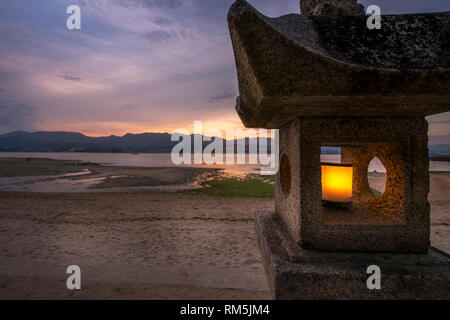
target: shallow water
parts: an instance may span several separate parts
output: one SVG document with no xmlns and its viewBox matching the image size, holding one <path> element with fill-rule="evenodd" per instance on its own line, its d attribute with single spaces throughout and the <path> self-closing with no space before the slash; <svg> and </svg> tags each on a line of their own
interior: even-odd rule
<svg viewBox="0 0 450 320">
<path fill-rule="evenodd" d="M 171 160 L 171 154 L 143 154 L 107 153 L 78 153 L 64 152 L 60 153 L 22 152 L 14 153 L 0 152 L 0 157 L 33 158 L 48 158 L 58 160 L 77 160 L 87 162 L 93 162 L 105 165 L 120 166 L 147 167 L 172 167 L 176 166 Z M 219 168 L 224 170 L 225 173 L 241 175 L 251 173 L 258 173 L 262 165 L 248 164 L 250 156 L 246 155 L 246 164 L 215 164 L 211 165 L 205 164 L 190 164 L 181 166 L 194 167 Z M 430 161 L 430 171 L 450 171 L 450 162 L 444 162 Z M 379 159 L 375 159 L 369 167 L 369 171 L 386 172 Z M 321 155 L 321 161 L 326 162 L 340 162 L 340 155 Z"/>
<path fill-rule="evenodd" d="M 97 190 L 92 188 L 92 186 L 101 182 L 107 177 L 79 179 L 75 180 L 69 178 L 84 175 L 92 173 L 86 169 L 80 172 L 72 173 L 56 176 L 20 177 L 0 177 L 0 191 L 8 191 L 64 193 L 91 192 L 125 192 L 151 190 L 168 192 L 186 189 L 191 189 L 199 187 L 198 181 L 191 182 L 184 185 L 157 187 L 135 187 L 103 189 Z M 90 153 L 0 153 L 0 157 L 33 158 L 46 158 L 58 160 L 77 160 L 85 162 L 93 162 L 113 166 L 148 167 L 174 167 L 169 154 L 140 154 L 136 155 L 130 154 Z M 241 177 L 251 173 L 257 174 L 262 166 L 247 164 L 220 164 L 210 165 L 206 164 L 196 165 L 182 165 L 188 167 L 217 168 L 223 169 L 223 175 Z M 450 171 L 450 162 L 434 162 L 433 160 L 430 164 L 430 171 Z M 374 159 L 369 166 L 369 171 L 374 172 L 385 173 L 386 171 L 379 159 Z M 321 161 L 326 162 L 340 162 L 340 155 L 321 155 Z M 110 176 L 110 179 L 119 178 L 122 176 Z M 245 159 L 248 163 L 248 154 Z"/>
<path fill-rule="evenodd" d="M 138 155 L 122 153 L 75 153 L 67 152 L 55 153 L 51 152 L 47 153 L 42 152 L 0 152 L 0 157 L 17 158 L 46 158 L 58 160 L 77 160 L 85 162 L 89 162 L 98 163 L 103 165 L 120 166 L 145 167 L 174 167 L 178 166 L 173 163 L 171 159 L 171 154 L 136 154 Z M 251 173 L 258 173 L 261 167 L 265 167 L 266 166 L 255 164 L 249 164 L 249 156 L 246 154 L 246 164 L 216 164 L 210 165 L 205 163 L 201 164 L 193 164 L 179 165 L 182 167 L 191 167 L 214 168 L 223 169 L 225 173 L 239 175 Z"/>
<path fill-rule="evenodd" d="M 100 180 L 95 179 L 72 180 L 68 178 L 92 174 L 90 170 L 86 169 L 79 172 L 71 173 L 60 175 L 21 177 L 0 177 L 0 191 L 41 192 L 49 192 L 53 193 L 58 192 L 85 192 L 93 184 L 97 183 Z"/>
<path fill-rule="evenodd" d="M 114 176 L 91 178 L 72 180 L 71 177 L 77 177 L 92 174 L 88 169 L 84 169 L 83 171 L 61 175 L 45 176 L 17 177 L 0 177 L 0 191 L 24 192 L 45 193 L 97 193 L 120 192 L 154 191 L 157 192 L 177 192 L 185 190 L 191 190 L 201 188 L 200 182 L 203 178 L 198 176 L 198 180 L 178 185 L 152 186 L 130 187 L 121 187 L 96 189 L 92 187 L 106 179 L 113 179 L 125 176 Z"/>
</svg>

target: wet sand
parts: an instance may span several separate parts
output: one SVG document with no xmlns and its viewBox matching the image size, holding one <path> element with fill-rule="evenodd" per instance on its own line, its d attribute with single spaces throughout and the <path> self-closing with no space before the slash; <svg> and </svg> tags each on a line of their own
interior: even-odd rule
<svg viewBox="0 0 450 320">
<path fill-rule="evenodd" d="M 68 160 L 68 161 L 55 160 L 51 159 L 25 158 L 0 158 L 0 177 L 21 177 L 34 176 L 61 175 L 80 171 L 84 168 L 98 166 L 98 164 L 92 163 Z"/>
<path fill-rule="evenodd" d="M 450 173 L 435 173 L 431 174 L 429 199 L 431 207 L 431 243 L 435 246 L 449 254 L 450 254 Z"/>
<path fill-rule="evenodd" d="M 270 295 L 254 233 L 254 212 L 258 210 L 274 210 L 274 204 L 272 199 L 233 198 L 222 198 L 182 193 L 129 192 L 125 193 L 73 193 L 69 194 L 12 192 L 0 192 L 0 299 L 240 299 L 269 299 Z M 431 178 L 431 239 L 433 245 L 450 253 L 450 173 L 432 173 Z M 69 291 L 66 287 L 66 267 L 74 264 L 80 266 L 82 271 L 82 291 Z M 380 185 L 384 175 L 370 175 L 371 183 Z"/>
<path fill-rule="evenodd" d="M 382 193 L 384 193 L 386 184 L 386 174 L 384 173 L 368 173 L 369 184 L 370 186 L 371 187 Z"/>
<path fill-rule="evenodd" d="M 109 166 L 86 162 L 63 160 L 15 158 L 0 158 L 0 191 L 42 192 L 63 193 L 102 192 L 130 192 L 150 190 L 167 192 L 192 189 L 200 187 L 199 182 L 216 176 L 222 171 L 212 168 L 180 167 L 162 167 L 158 168 L 144 167 Z"/>
<path fill-rule="evenodd" d="M 255 210 L 273 209 L 273 200 L 236 198 L 214 198 L 197 195 L 133 193 L 125 194 L 49 194 L 7 193 L 0 193 L 0 298 L 81 298 L 98 299 L 105 298 L 126 299 L 130 298 L 151 299 L 264 299 L 270 297 L 253 228 L 253 215 Z M 78 264 L 82 271 L 82 290 L 75 292 L 67 291 L 65 283 L 67 265 Z"/>
</svg>

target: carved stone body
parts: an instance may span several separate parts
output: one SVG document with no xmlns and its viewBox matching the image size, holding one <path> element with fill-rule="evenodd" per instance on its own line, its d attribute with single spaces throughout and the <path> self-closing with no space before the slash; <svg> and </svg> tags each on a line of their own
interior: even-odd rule
<svg viewBox="0 0 450 320">
<path fill-rule="evenodd" d="M 382 29 L 368 30 L 363 7 L 354 0 L 304 0 L 300 2 L 302 15 L 292 14 L 274 18 L 265 17 L 244 0 L 237 0 L 229 11 L 228 20 L 235 55 L 239 88 L 236 109 L 245 127 L 280 129 L 280 170 L 275 181 L 275 213 L 257 213 L 256 230 L 268 279 L 274 298 L 281 299 L 450 299 L 450 259 L 447 255 L 430 247 L 429 170 L 428 141 L 426 116 L 450 110 L 450 12 L 424 14 L 383 16 Z M 353 166 L 352 202 L 346 208 L 330 206 L 322 202 L 321 146 L 341 147 L 341 164 Z M 386 189 L 382 197 L 376 197 L 370 190 L 367 176 L 368 164 L 376 156 L 382 161 L 387 171 Z M 366 267 L 373 263 L 383 269 L 383 290 L 368 290 L 366 286 Z"/>
</svg>

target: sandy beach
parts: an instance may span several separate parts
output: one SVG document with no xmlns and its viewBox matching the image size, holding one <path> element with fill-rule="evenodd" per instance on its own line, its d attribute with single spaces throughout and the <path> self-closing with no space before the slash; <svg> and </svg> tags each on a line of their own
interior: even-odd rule
<svg viewBox="0 0 450 320">
<path fill-rule="evenodd" d="M 268 298 L 268 291 L 253 231 L 253 210 L 273 208 L 272 200 L 214 198 L 194 195 L 137 193 L 129 194 L 70 194 L 66 195 L 15 193 L 2 193 L 0 204 L 1 220 L 0 245 L 0 298 L 66 298 L 72 295 L 79 298 L 203 299 L 208 298 L 239 299 Z M 65 269 L 74 263 L 82 268 L 83 290 L 70 293 L 65 287 Z"/>
<path fill-rule="evenodd" d="M 169 193 L 145 191 L 133 192 L 83 193 L 39 193 L 2 191 L 0 197 L 0 299 L 221 299 L 269 299 L 270 295 L 254 233 L 254 212 L 258 210 L 274 210 L 274 203 L 272 199 L 233 197 L 217 197 L 181 192 Z M 432 173 L 430 193 L 432 245 L 450 253 L 450 173 Z M 70 265 L 79 265 L 82 273 L 82 291 L 69 291 L 66 287 L 66 268 Z M 172 183 L 185 182 L 193 177 L 191 172 L 186 176 L 180 173 Z M 383 179 L 382 175 L 375 175 L 370 179 L 375 185 Z M 151 173 L 156 176 L 157 169 Z"/>
</svg>

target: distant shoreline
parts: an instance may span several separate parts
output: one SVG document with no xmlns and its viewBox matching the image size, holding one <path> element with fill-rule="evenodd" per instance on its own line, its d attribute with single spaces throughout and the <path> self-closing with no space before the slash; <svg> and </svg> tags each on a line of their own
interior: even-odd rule
<svg viewBox="0 0 450 320">
<path fill-rule="evenodd" d="M 434 156 L 434 155 L 429 157 L 430 161 L 446 162 L 450 162 L 450 155 L 444 155 Z"/>
<path fill-rule="evenodd" d="M 135 191 L 135 189 L 158 189 L 177 190 L 198 188 L 201 181 L 218 175 L 221 170 L 216 168 L 174 167 L 160 167 L 104 166 L 97 163 L 68 160 L 56 160 L 40 158 L 0 158 L 0 191 L 40 192 L 63 193 L 106 191 Z"/>
<path fill-rule="evenodd" d="M 147 154 L 171 154 L 170 150 L 165 150 L 157 152 L 142 152 L 120 151 L 89 151 L 85 150 L 69 151 L 70 150 L 62 151 L 24 151 L 16 150 L 12 151 L 0 150 L 0 154 L 13 153 L 58 153 L 63 154 L 61 153 L 84 154 L 94 153 L 103 154 L 128 154 L 132 155 Z M 430 155 L 429 157 L 430 161 L 450 161 L 450 154 L 446 155 Z M 321 155 L 340 155 L 340 153 L 322 152 Z M 244 152 L 245 155 L 254 154 L 259 154 L 257 153 Z M 269 155 L 272 153 L 268 150 L 267 154 Z M 193 151 L 192 154 L 196 154 Z M 236 154 L 240 154 L 239 152 Z"/>
</svg>

